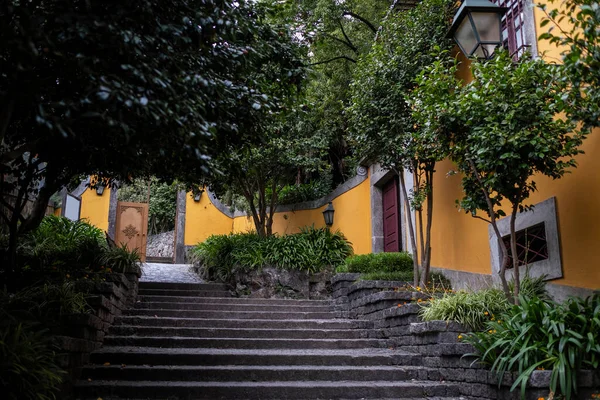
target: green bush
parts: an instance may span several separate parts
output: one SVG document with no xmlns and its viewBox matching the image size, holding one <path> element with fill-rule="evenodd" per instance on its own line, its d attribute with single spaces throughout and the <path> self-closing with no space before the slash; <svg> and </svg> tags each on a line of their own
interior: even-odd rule
<svg viewBox="0 0 600 400">
<path fill-rule="evenodd" d="M 449 292 L 445 291 L 441 297 L 435 297 L 423 305 L 421 312 L 421 316 L 425 321 L 440 320 L 456 321 L 475 331 L 483 330 L 491 318 L 496 318 L 511 307 L 503 291 L 494 288 L 490 288 L 472 292 L 468 291 Z M 532 278 L 526 276 L 521 283 L 521 295 L 526 298 L 537 298 L 547 301 L 548 297 L 545 287 L 544 277 Z M 431 280 L 438 286 L 448 288 L 446 277 L 443 282 L 438 274 L 432 274 Z M 514 285 L 511 281 L 508 286 L 513 290 Z"/>
<path fill-rule="evenodd" d="M 410 273 L 412 277 L 413 267 L 413 261 L 411 255 L 406 252 L 401 252 L 397 253 L 382 253 L 358 255 L 353 256 L 346 259 L 344 271 L 352 273 L 362 273 L 364 274 L 388 272 L 386 273 L 403 272 Z M 337 272 L 341 272 L 339 269 Z"/>
<path fill-rule="evenodd" d="M 115 247 L 109 248 L 101 252 L 98 258 L 98 262 L 103 265 L 100 267 L 109 268 L 114 272 L 123 273 L 135 271 L 137 266 L 141 263 L 140 255 L 137 249 L 130 250 L 124 245 Z"/>
<path fill-rule="evenodd" d="M 19 244 L 18 251 L 19 264 L 26 270 L 59 270 L 67 272 L 80 270 L 93 269 L 97 266 L 97 257 L 107 249 L 104 233 L 101 230 L 83 221 L 72 221 L 64 217 L 46 216 L 38 228 L 23 238 Z"/>
<path fill-rule="evenodd" d="M 600 295 L 597 294 L 587 299 L 571 298 L 561 305 L 534 297 L 528 298 L 520 296 L 520 306 L 512 306 L 502 315 L 500 320 L 490 321 L 486 324 L 486 331 L 468 335 L 465 340 L 473 345 L 477 351 L 475 355 L 480 361 L 489 364 L 498 377 L 499 385 L 507 371 L 515 371 L 519 374 L 511 390 L 521 385 L 521 396 L 524 397 L 526 384 L 532 372 L 537 369 L 552 370 L 549 389 L 556 394 L 561 394 L 568 400 L 575 397 L 577 386 L 577 372 L 581 369 L 598 369 L 600 360 Z"/>
<path fill-rule="evenodd" d="M 54 360 L 54 352 L 52 348 L 51 339 L 45 331 L 35 331 L 20 323 L 10 324 L 3 323 L 0 327 L 0 388 L 3 398 L 13 400 L 31 399 L 44 400 L 51 400 L 56 399 L 56 394 L 65 374 L 56 364 Z"/>
<path fill-rule="evenodd" d="M 274 236 L 262 238 L 253 233 L 222 235 L 214 235 L 194 247 L 191 252 L 192 259 L 200 264 L 203 269 L 204 277 L 209 280 L 228 281 L 236 271 L 245 271 L 254 270 L 269 266 L 284 269 L 293 269 L 312 273 L 342 264 L 347 257 L 352 254 L 352 247 L 342 233 L 312 227 L 302 229 L 300 233 L 282 236 Z"/>
<path fill-rule="evenodd" d="M 484 329 L 490 318 L 496 318 L 511 307 L 510 306 L 505 295 L 501 290 L 492 288 L 473 292 L 462 291 L 445 293 L 440 297 L 433 297 L 428 303 L 424 304 L 420 312 L 421 318 L 425 321 L 439 320 L 454 321 L 458 322 L 476 331 Z"/>
<path fill-rule="evenodd" d="M 6 291 L 0 292 L 0 312 L 6 314 L 6 319 L 13 318 L 20 321 L 30 320 L 36 322 L 42 322 L 49 327 L 59 324 L 61 315 L 81 313 L 86 313 L 92 310 L 87 302 L 86 295 L 77 289 L 75 283 L 71 282 L 64 282 L 59 284 L 47 284 L 31 286 L 14 293 L 10 293 Z"/>
</svg>

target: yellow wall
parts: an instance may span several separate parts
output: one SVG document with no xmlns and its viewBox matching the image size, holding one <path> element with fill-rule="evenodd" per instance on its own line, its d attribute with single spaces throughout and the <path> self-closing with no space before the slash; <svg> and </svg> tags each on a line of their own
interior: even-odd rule
<svg viewBox="0 0 600 400">
<path fill-rule="evenodd" d="M 600 129 L 596 129 L 586 140 L 582 148 L 587 153 L 577 157 L 578 167 L 557 181 L 539 175 L 533 178 L 538 185 L 538 191 L 532 194 L 528 204 L 535 204 L 555 196 L 557 207 L 559 232 L 561 243 L 563 278 L 552 282 L 556 283 L 593 289 L 600 287 L 600 256 L 596 249 L 600 236 L 600 179 L 597 174 L 600 169 Z M 432 265 L 437 267 L 470 272 L 491 274 L 491 265 L 488 232 L 488 224 L 458 211 L 453 201 L 461 197 L 460 176 L 446 177 L 447 172 L 454 168 L 448 160 L 439 164 L 435 178 L 434 221 L 432 236 Z M 537 43 L 539 53 L 545 52 L 544 58 L 549 61 L 560 61 L 560 50 L 547 41 L 542 41 Z M 535 9 L 537 35 L 545 32 L 550 25 L 540 29 L 539 25 L 544 14 L 541 10 Z M 468 63 L 463 63 L 458 74 L 465 82 L 471 81 Z"/>
<path fill-rule="evenodd" d="M 228 234 L 232 232 L 233 224 L 232 218 L 224 214 L 214 206 L 205 192 L 201 197 L 200 202 L 195 202 L 189 192 L 186 196 L 186 214 L 185 231 L 184 235 L 185 239 L 185 245 L 194 245 L 205 240 L 210 236 L 214 234 Z"/>
<path fill-rule="evenodd" d="M 352 244 L 356 254 L 371 253 L 370 189 L 369 178 L 356 187 L 334 199 L 333 204 L 335 211 L 332 230 L 341 230 Z M 212 234 L 222 234 L 248 232 L 254 231 L 254 225 L 251 217 L 237 217 L 232 219 L 219 211 L 212 203 L 206 194 L 202 196 L 200 203 L 194 202 L 189 193 L 186 198 L 186 220 L 185 245 L 193 245 L 203 241 Z M 274 213 L 273 232 L 279 234 L 290 234 L 299 232 L 301 228 L 306 226 L 325 227 L 322 213 L 326 205 L 316 209 L 290 211 Z"/>
<path fill-rule="evenodd" d="M 102 196 L 97 195 L 95 190 L 86 189 L 81 198 L 81 207 L 80 218 L 85 219 L 90 223 L 104 231 L 108 231 L 108 221 L 111 187 L 106 187 Z"/>
</svg>

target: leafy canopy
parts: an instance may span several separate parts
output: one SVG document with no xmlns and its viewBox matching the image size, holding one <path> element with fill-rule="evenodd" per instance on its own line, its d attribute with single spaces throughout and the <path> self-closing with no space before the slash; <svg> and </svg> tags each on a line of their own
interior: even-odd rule
<svg viewBox="0 0 600 400">
<path fill-rule="evenodd" d="M 600 5 L 597 0 L 568 0 L 561 3 L 559 7 L 551 10 L 544 4 L 539 5 L 546 15 L 541 23 L 542 27 L 550 25 L 548 31 L 541 34 L 539 39 L 545 39 L 562 48 L 563 66 L 566 73 L 564 78 L 573 88 L 571 94 L 572 106 L 568 111 L 571 116 L 589 126 L 600 126 Z M 555 0 L 550 0 L 551 4 L 555 4 Z"/>
</svg>

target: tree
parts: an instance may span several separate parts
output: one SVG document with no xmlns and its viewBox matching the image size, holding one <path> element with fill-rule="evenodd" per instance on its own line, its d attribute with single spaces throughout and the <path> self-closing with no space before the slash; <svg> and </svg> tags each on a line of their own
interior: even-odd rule
<svg viewBox="0 0 600 400">
<path fill-rule="evenodd" d="M 17 237 L 39 225 L 51 194 L 83 175 L 98 175 L 107 185 L 114 179 L 125 181 L 137 176 L 156 176 L 167 181 L 179 178 L 186 184 L 214 171 L 212 161 L 226 149 L 251 139 L 259 133 L 245 128 L 264 116 L 264 110 L 279 107 L 280 101 L 271 86 L 297 83 L 304 73 L 288 32 L 273 28 L 266 21 L 266 11 L 262 6 L 243 0 L 231 3 L 219 0 L 176 2 L 153 0 L 114 3 L 96 0 L 42 0 L 24 1 L 10 0 L 0 5 L 0 114 L 0 188 L 3 208 L 0 218 L 10 232 L 7 264 L 13 266 Z M 29 199 L 36 199 L 30 215 L 23 215 L 24 206 Z M 278 68 L 262 68 L 267 63 Z"/>
<path fill-rule="evenodd" d="M 464 86 L 455 77 L 455 69 L 431 68 L 421 76 L 419 89 L 421 98 L 431 95 L 427 103 L 435 103 L 439 92 L 434 88 L 445 87 L 450 90 L 441 96 L 443 107 L 437 107 L 438 118 L 434 122 L 446 134 L 450 143 L 450 157 L 462 175 L 463 198 L 458 203 L 462 210 L 491 224 L 499 241 L 503 257 L 499 274 L 507 298 L 518 304 L 520 280 L 516 243 L 515 221 L 518 213 L 531 208 L 526 202 L 532 192 L 536 190 L 535 176 L 545 175 L 557 180 L 577 164 L 574 157 L 582 152 L 579 148 L 586 134 L 586 130 L 576 130 L 576 123 L 557 117 L 566 106 L 565 95 L 569 89 L 565 81 L 560 79 L 560 69 L 541 60 L 524 56 L 516 63 L 506 51 L 500 51 L 491 61 L 472 61 L 473 81 Z M 510 215 L 510 252 L 502 239 L 497 223 L 499 217 Z M 514 272 L 514 290 L 511 295 L 505 275 L 511 258 Z"/>
<path fill-rule="evenodd" d="M 389 1 L 364 0 L 356 1 L 313 0 L 303 1 L 290 0 L 283 3 L 280 18 L 294 26 L 302 43 L 308 50 L 307 62 L 310 68 L 308 78 L 301 102 L 306 106 L 302 119 L 298 119 L 298 129 L 328 138 L 329 147 L 325 159 L 330 165 L 334 186 L 353 176 L 356 160 L 347 138 L 349 123 L 345 109 L 351 102 L 350 86 L 358 57 L 368 52 L 374 42 L 374 38 L 383 18 L 393 2 Z"/>
<path fill-rule="evenodd" d="M 430 239 L 433 217 L 433 180 L 436 162 L 444 158 L 447 151 L 442 142 L 436 139 L 435 132 L 429 129 L 426 121 L 415 119 L 412 112 L 413 106 L 407 102 L 407 96 L 416 85 L 415 79 L 420 72 L 435 60 L 433 53 L 436 48 L 450 49 L 453 45 L 446 35 L 454 8 L 454 2 L 450 0 L 425 0 L 409 11 L 389 15 L 379 32 L 378 39 L 369 53 L 359 58 L 352 86 L 352 103 L 348 110 L 350 117 L 352 136 L 360 154 L 370 160 L 379 162 L 384 168 L 394 170 L 400 178 L 406 211 L 417 210 L 420 247 L 417 243 L 417 234 L 411 218 L 407 219 L 413 251 L 415 284 L 428 282 L 431 257 Z M 414 174 L 414 187 L 409 195 L 403 176 L 405 169 Z M 427 215 L 423 222 L 423 210 Z"/>
<path fill-rule="evenodd" d="M 168 184 L 164 183 L 153 177 L 149 179 L 137 179 L 128 184 L 123 185 L 118 192 L 118 201 L 149 203 L 148 214 L 148 234 L 150 235 L 170 231 L 174 229 L 177 210 L 177 192 L 180 186 L 176 183 Z"/>
<path fill-rule="evenodd" d="M 302 106 L 298 109 L 294 108 L 278 115 L 271 115 L 267 123 L 256 126 L 262 133 L 262 142 L 255 144 L 249 144 L 239 148 L 232 148 L 227 158 L 223 158 L 218 165 L 223 174 L 212 179 L 210 186 L 219 196 L 226 192 L 243 196 L 246 201 L 258 235 L 264 237 L 272 235 L 273 217 L 280 199 L 279 195 L 282 188 L 295 181 L 298 168 L 309 172 L 316 171 L 322 167 L 322 159 L 327 147 L 327 142 L 317 135 L 302 135 L 293 128 L 297 125 L 295 120 L 302 111 Z"/>
<path fill-rule="evenodd" d="M 541 23 L 542 27 L 550 24 L 550 29 L 541 35 L 539 39 L 546 39 L 560 47 L 564 47 L 563 56 L 564 79 L 573 87 L 571 94 L 571 106 L 567 110 L 572 118 L 592 127 L 600 127 L 600 3 L 596 0 L 568 0 L 561 3 L 560 8 L 549 10 L 545 4 L 539 5 L 546 15 Z M 553 5 L 556 0 L 549 0 Z M 569 26 L 562 29 L 561 26 Z"/>
</svg>

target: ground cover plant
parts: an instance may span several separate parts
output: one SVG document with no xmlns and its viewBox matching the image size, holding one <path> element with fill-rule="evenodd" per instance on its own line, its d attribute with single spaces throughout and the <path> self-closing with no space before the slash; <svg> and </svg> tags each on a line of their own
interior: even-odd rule
<svg viewBox="0 0 600 400">
<path fill-rule="evenodd" d="M 487 322 L 484 331 L 466 335 L 464 340 L 474 346 L 477 352 L 469 355 L 490 366 L 492 371 L 497 374 L 499 384 L 501 384 L 505 372 L 513 371 L 519 374 L 511 389 L 521 388 L 521 396 L 524 397 L 527 382 L 533 371 L 540 369 L 551 370 L 550 393 L 563 395 L 567 400 L 577 398 L 577 385 L 578 371 L 582 369 L 598 370 L 600 362 L 600 295 L 596 294 L 586 299 L 572 298 L 561 304 L 542 300 L 536 297 L 525 298 L 521 296 L 520 304 L 512 306 L 498 318 Z"/>
<path fill-rule="evenodd" d="M 22 237 L 17 248 L 17 260 L 21 274 L 44 280 L 61 280 L 65 278 L 75 279 L 85 277 L 95 273 L 116 272 L 125 272 L 135 270 L 139 264 L 140 258 L 136 250 L 131 251 L 123 246 L 117 246 L 107 240 L 105 234 L 99 229 L 83 220 L 73 221 L 63 217 L 47 216 L 35 230 Z"/>
<path fill-rule="evenodd" d="M 203 274 L 206 279 L 220 281 L 228 281 L 238 271 L 249 271 L 269 267 L 298 270 L 312 273 L 321 271 L 326 268 L 333 268 L 344 263 L 345 259 L 352 254 L 352 245 L 341 232 L 332 232 L 324 228 L 319 229 L 312 227 L 302 229 L 300 233 L 281 236 L 276 235 L 262 237 L 254 233 L 245 233 L 225 235 L 213 235 L 203 242 L 195 246 L 190 252 L 191 258 L 202 267 Z"/>
<path fill-rule="evenodd" d="M 410 254 L 406 252 L 390 252 L 388 253 L 383 253 L 356 255 L 347 258 L 344 264 L 340 266 L 335 271 L 339 273 L 362 273 L 361 278 L 365 280 L 391 280 L 412 282 L 413 278 L 413 260 Z"/>
<path fill-rule="evenodd" d="M 490 320 L 500 319 L 502 314 L 509 310 L 511 305 L 502 290 L 495 288 L 488 288 L 475 291 L 460 290 L 455 292 L 447 291 L 440 296 L 431 298 L 428 303 L 423 304 L 420 313 L 421 318 L 426 321 L 440 320 L 455 321 L 474 331 L 483 331 Z M 544 277 L 536 278 L 525 277 L 522 282 L 522 295 L 526 298 L 535 298 L 548 299 L 545 287 Z M 515 287 L 512 281 L 510 287 Z"/>
</svg>

